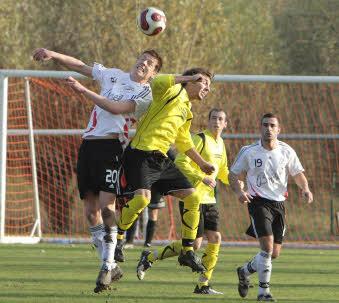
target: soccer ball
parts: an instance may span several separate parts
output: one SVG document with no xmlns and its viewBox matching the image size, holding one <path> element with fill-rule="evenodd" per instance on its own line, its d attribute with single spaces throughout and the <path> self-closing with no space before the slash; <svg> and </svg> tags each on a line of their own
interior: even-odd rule
<svg viewBox="0 0 339 303">
<path fill-rule="evenodd" d="M 157 35 L 158 34 L 162 32 L 163 32 L 166 27 L 166 17 L 164 13 L 164 12 L 159 9 L 152 7 L 148 7 L 141 12 L 137 18 L 137 24 L 140 30 L 145 34 L 149 36 Z"/>
</svg>

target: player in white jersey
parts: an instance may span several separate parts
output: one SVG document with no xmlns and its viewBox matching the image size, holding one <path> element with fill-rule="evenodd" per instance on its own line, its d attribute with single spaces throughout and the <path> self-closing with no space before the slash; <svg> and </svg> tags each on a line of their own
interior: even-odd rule
<svg viewBox="0 0 339 303">
<path fill-rule="evenodd" d="M 151 89 L 149 83 L 162 66 L 162 59 L 155 50 L 146 50 L 138 57 L 136 63 L 128 73 L 114 68 L 108 68 L 96 63 L 92 66 L 87 65 L 76 58 L 42 48 L 34 50 L 33 59 L 37 61 L 46 61 L 51 59 L 72 70 L 92 78 L 98 82 L 101 88 L 100 94 L 104 102 L 110 101 L 109 106 L 101 106 L 96 105 L 92 111 L 88 125 L 83 135 L 83 141 L 79 150 L 77 168 L 78 184 L 80 196 L 84 201 L 85 211 L 90 227 L 93 243 L 102 259 L 103 263 L 96 282 L 97 286 L 94 291 L 99 292 L 107 288 L 114 279 L 121 277 L 122 273 L 114 261 L 114 255 L 117 231 L 114 210 L 114 205 L 119 184 L 118 179 L 118 171 L 123 150 L 124 135 L 128 135 L 128 125 L 123 114 L 135 113 L 138 119 L 148 107 L 152 99 Z M 91 97 L 90 90 L 82 91 L 87 97 Z M 67 81 L 72 82 L 72 78 Z M 133 120 L 133 116 L 128 119 Z"/>
<path fill-rule="evenodd" d="M 249 212 L 251 221 L 251 225 L 247 231 L 248 235 L 255 236 L 259 241 L 261 251 L 249 262 L 237 268 L 237 272 L 239 281 L 238 286 L 239 295 L 242 297 L 247 297 L 249 286 L 249 277 L 253 272 L 258 272 L 259 284 L 257 301 L 275 301 L 270 292 L 269 285 L 272 266 L 271 260 L 279 256 L 286 227 L 285 224 L 285 211 L 284 202 L 286 198 L 288 176 L 291 175 L 302 192 L 308 204 L 313 202 L 313 195 L 309 188 L 307 180 L 304 174 L 304 170 L 294 150 L 287 144 L 278 140 L 277 137 L 280 132 L 280 126 L 278 117 L 271 113 L 263 114 L 261 121 L 261 140 L 251 145 L 242 148 L 230 170 L 229 180 L 232 188 L 236 193 L 240 202 L 248 205 Z M 239 183 L 239 177 L 242 173 L 246 173 L 247 192 L 240 188 Z"/>
</svg>

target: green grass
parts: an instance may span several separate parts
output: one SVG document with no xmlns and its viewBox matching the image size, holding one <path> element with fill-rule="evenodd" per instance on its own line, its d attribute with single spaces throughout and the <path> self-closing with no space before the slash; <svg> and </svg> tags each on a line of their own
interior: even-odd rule
<svg viewBox="0 0 339 303">
<path fill-rule="evenodd" d="M 137 303 L 148 303 L 169 302 L 173 303 L 220 302 L 254 302 L 256 298 L 257 277 L 253 276 L 254 289 L 250 289 L 248 297 L 244 300 L 237 295 L 237 279 L 235 273 L 235 268 L 256 253 L 257 249 L 253 248 L 223 248 L 219 255 L 219 261 L 213 277 L 213 284 L 216 289 L 224 292 L 223 296 L 199 296 L 192 293 L 198 275 L 190 273 L 188 268 L 180 267 L 175 259 L 170 259 L 158 262 L 147 274 L 145 280 L 141 281 L 137 280 L 135 273 L 135 268 L 141 249 L 126 250 L 128 260 L 121 265 L 125 273 L 123 279 L 114 285 L 112 291 L 97 295 L 92 292 L 99 265 L 96 256 L 96 252 L 91 249 L 89 245 L 66 245 L 41 244 L 37 245 L 0 245 L 0 302 L 12 303 L 19 302 L 50 302 L 66 303 L 70 302 Z M 271 288 L 272 292 L 279 302 L 339 302 L 339 250 L 322 250 L 284 249 L 280 258 L 273 263 L 273 272 L 271 282 Z"/>
</svg>

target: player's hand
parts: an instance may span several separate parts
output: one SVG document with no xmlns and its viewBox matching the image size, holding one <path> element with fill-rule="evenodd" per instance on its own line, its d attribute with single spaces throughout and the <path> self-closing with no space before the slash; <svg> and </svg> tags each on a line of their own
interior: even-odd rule
<svg viewBox="0 0 339 303">
<path fill-rule="evenodd" d="M 251 199 L 253 198 L 248 192 L 242 191 L 238 194 L 238 199 L 240 203 L 244 204 L 249 203 L 251 203 Z"/>
<path fill-rule="evenodd" d="M 52 59 L 51 51 L 48 50 L 44 48 L 39 48 L 35 50 L 34 49 L 33 55 L 33 59 L 36 61 L 46 61 Z"/>
<path fill-rule="evenodd" d="M 244 190 L 245 186 L 245 183 L 243 181 L 239 180 L 238 179 L 239 186 L 241 190 Z"/>
<path fill-rule="evenodd" d="M 78 92 L 81 93 L 83 93 L 85 91 L 85 87 L 77 81 L 77 80 L 72 77 L 68 77 L 66 80 L 67 85 L 68 85 Z"/>
<path fill-rule="evenodd" d="M 205 177 L 202 181 L 204 184 L 212 188 L 215 188 L 216 184 L 216 181 L 214 179 L 207 177 Z"/>
<path fill-rule="evenodd" d="M 200 167 L 202 171 L 208 175 L 212 174 L 215 170 L 215 167 L 211 164 L 207 162 L 203 163 Z"/>
<path fill-rule="evenodd" d="M 302 194 L 304 198 L 309 204 L 313 202 L 313 196 L 312 192 L 308 190 L 309 191 L 302 191 Z"/>
</svg>

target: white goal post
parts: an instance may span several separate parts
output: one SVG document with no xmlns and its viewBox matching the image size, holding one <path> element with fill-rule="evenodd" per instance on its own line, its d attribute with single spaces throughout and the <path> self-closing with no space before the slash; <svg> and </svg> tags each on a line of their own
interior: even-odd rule
<svg viewBox="0 0 339 303">
<path fill-rule="evenodd" d="M 0 176 L 1 180 L 0 185 L 0 243 L 38 243 L 44 236 L 41 230 L 41 222 L 38 184 L 34 137 L 37 136 L 53 136 L 82 135 L 83 129 L 34 129 L 31 105 L 29 77 L 42 78 L 66 78 L 70 76 L 80 79 L 84 79 L 85 77 L 74 72 L 52 71 L 14 70 L 0 70 L 0 117 L 1 121 L 0 126 Z M 34 196 L 34 223 L 29 235 L 24 236 L 16 235 L 14 236 L 6 234 L 5 226 L 6 212 L 6 174 L 7 152 L 7 140 L 9 136 L 28 136 L 30 155 L 30 160 L 32 167 L 32 180 Z M 10 78 L 25 78 L 25 96 L 28 124 L 28 128 L 14 129 L 8 129 L 7 121 L 8 113 L 8 84 Z M 339 76 L 281 76 L 239 75 L 216 75 L 213 81 L 220 82 L 251 82 L 294 83 L 339 83 Z M 314 140 L 339 139 L 339 134 L 318 134 L 306 133 L 302 134 L 288 133 L 280 136 L 279 138 L 301 140 Z M 238 134 L 223 134 L 224 139 L 254 139 L 259 137 L 257 135 L 246 133 L 240 133 Z"/>
</svg>

